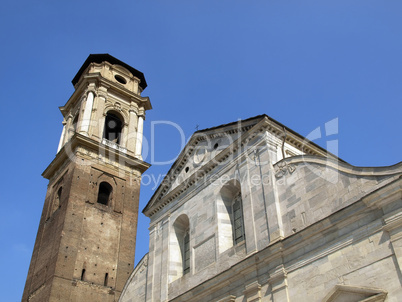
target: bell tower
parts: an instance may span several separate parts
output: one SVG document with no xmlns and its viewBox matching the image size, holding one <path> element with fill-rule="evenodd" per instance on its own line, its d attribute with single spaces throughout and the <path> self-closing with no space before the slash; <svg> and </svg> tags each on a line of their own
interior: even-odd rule
<svg viewBox="0 0 402 302">
<path fill-rule="evenodd" d="M 64 126 L 55 158 L 42 174 L 49 182 L 41 218 L 23 295 L 22 301 L 42 302 L 47 301 L 117 301 L 128 277 L 133 269 L 135 249 L 141 175 L 150 165 L 142 160 L 141 153 L 143 124 L 146 110 L 152 109 L 149 98 L 140 96 L 147 85 L 143 73 L 107 54 L 91 54 L 84 63 L 72 81 L 75 91 L 65 105 L 60 108 Z"/>
</svg>

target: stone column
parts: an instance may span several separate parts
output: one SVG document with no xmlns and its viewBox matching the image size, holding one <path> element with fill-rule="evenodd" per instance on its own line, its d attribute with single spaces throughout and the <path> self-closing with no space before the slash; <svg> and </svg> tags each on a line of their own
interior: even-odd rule
<svg viewBox="0 0 402 302">
<path fill-rule="evenodd" d="M 98 137 L 101 141 L 103 137 L 105 118 L 104 112 L 105 108 L 105 105 L 107 97 L 107 87 L 100 86 L 98 90 L 98 94 L 96 107 L 96 117 L 94 117 L 94 121 L 96 121 L 97 125 L 97 131 L 95 130 L 92 134 L 96 137 Z"/>
<path fill-rule="evenodd" d="M 144 119 L 143 115 L 140 115 L 138 118 L 137 136 L 136 141 L 135 156 L 139 158 L 140 159 L 142 159 L 141 152 L 142 148 L 143 130 L 143 123 Z"/>
<path fill-rule="evenodd" d="M 83 116 L 81 123 L 80 133 L 84 134 L 84 135 L 88 136 L 88 133 L 91 120 L 91 116 L 94 98 L 94 93 L 91 91 L 89 91 L 87 97 L 86 103 Z"/>
<path fill-rule="evenodd" d="M 120 144 L 121 147 L 126 148 L 127 146 L 128 134 L 129 136 L 128 129 L 128 124 L 126 123 L 124 123 L 121 133 Z"/>
<path fill-rule="evenodd" d="M 103 134 L 105 125 L 106 113 L 102 113 L 102 115 L 100 117 L 99 121 L 100 125 L 99 130 L 99 136 L 101 142 L 103 139 Z"/>
<path fill-rule="evenodd" d="M 131 107 L 129 111 L 129 123 L 128 127 L 127 144 L 127 150 L 134 153 L 136 151 L 136 147 L 137 131 L 138 117 L 137 115 L 138 111 L 136 107 Z"/>
<path fill-rule="evenodd" d="M 68 143 L 72 136 L 73 135 L 71 127 L 72 127 L 72 122 L 73 118 L 71 114 L 69 114 L 65 122 L 63 120 L 64 128 L 64 136 L 62 133 L 63 138 L 62 141 L 60 141 L 61 144 L 60 149 L 67 143 Z"/>
<path fill-rule="evenodd" d="M 57 152 L 58 153 L 64 144 L 64 140 L 66 129 L 66 122 L 64 119 L 62 123 L 63 124 L 63 128 L 60 139 L 58 147 Z"/>
</svg>

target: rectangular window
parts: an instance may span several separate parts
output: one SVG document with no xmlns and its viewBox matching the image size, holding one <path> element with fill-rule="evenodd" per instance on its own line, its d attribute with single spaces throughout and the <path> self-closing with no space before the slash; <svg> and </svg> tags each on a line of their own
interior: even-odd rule
<svg viewBox="0 0 402 302">
<path fill-rule="evenodd" d="M 241 198 L 239 195 L 235 200 L 233 205 L 234 235 L 234 243 L 237 244 L 245 240 L 243 221 L 243 216 L 242 209 Z"/>
<path fill-rule="evenodd" d="M 184 243 L 183 268 L 183 275 L 189 273 L 190 271 L 190 245 L 189 234 L 188 231 L 184 237 Z"/>
</svg>

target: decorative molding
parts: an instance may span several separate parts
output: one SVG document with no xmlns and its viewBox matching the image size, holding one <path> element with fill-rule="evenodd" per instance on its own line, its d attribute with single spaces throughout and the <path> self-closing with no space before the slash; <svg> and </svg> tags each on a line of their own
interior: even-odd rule
<svg viewBox="0 0 402 302">
<path fill-rule="evenodd" d="M 80 161 L 78 161 L 77 155 L 82 154 L 89 159 L 94 159 L 98 162 L 106 165 L 110 164 L 111 167 L 118 168 L 118 170 L 130 173 L 132 169 L 135 169 L 142 173 L 149 168 L 149 164 L 130 155 L 125 153 L 116 151 L 114 148 L 109 148 L 105 145 L 91 139 L 78 133 L 75 133 L 67 144 L 59 151 L 54 159 L 42 174 L 42 176 L 48 179 L 55 177 L 55 172 L 62 166 L 71 163 L 71 161 L 77 164 L 84 164 Z M 97 157 L 91 158 L 93 153 Z M 86 153 L 82 150 L 89 150 Z M 111 158 L 114 160 L 107 160 Z M 71 160 L 66 160 L 68 158 Z"/>
<path fill-rule="evenodd" d="M 326 167 L 331 168 L 350 175 L 361 176 L 383 176 L 402 175 L 402 162 L 399 163 L 392 166 L 382 167 L 357 167 L 333 158 L 318 156 L 302 155 L 298 155 L 293 157 L 283 159 L 277 162 L 274 166 L 286 161 L 288 165 L 292 164 L 296 165 L 301 163 L 306 164 L 314 164 L 321 165 Z"/>
<path fill-rule="evenodd" d="M 153 199 L 153 205 L 163 198 L 168 196 L 164 194 L 166 193 L 171 196 L 151 212 L 147 212 L 147 208 L 153 206 L 149 204 L 144 212 L 150 217 L 160 210 L 180 195 L 181 195 L 196 182 L 218 166 L 221 166 L 230 156 L 238 151 L 243 149 L 247 142 L 256 137 L 259 133 L 263 132 L 266 127 L 258 123 L 252 126 L 248 125 L 251 128 L 257 128 L 253 131 L 241 136 L 230 145 L 225 148 L 206 164 L 200 168 L 193 174 L 189 176 L 183 184 L 186 184 L 177 187 L 172 191 L 169 192 L 169 189 L 196 149 L 195 146 L 200 141 L 205 140 L 206 135 L 195 134 L 185 148 L 181 153 L 181 157 L 172 167 L 152 198 Z M 230 130 L 218 133 L 223 135 L 232 134 L 237 130 L 235 129 L 230 129 Z M 170 177 L 168 182 L 164 181 Z"/>
<path fill-rule="evenodd" d="M 218 302 L 235 302 L 236 296 L 233 295 L 229 295 L 217 301 Z"/>
<path fill-rule="evenodd" d="M 305 257 L 305 260 L 302 260 L 295 263 L 286 267 L 286 271 L 289 273 L 312 263 L 329 255 L 334 254 L 348 246 L 350 246 L 355 242 L 361 240 L 381 231 L 381 226 L 375 221 L 360 228 L 353 230 L 353 236 L 346 234 L 338 239 L 336 243 L 332 243 L 325 249 L 318 247 L 315 249 L 305 253 L 307 255 L 312 255 L 309 257 Z M 322 232 L 328 228 L 323 227 L 315 230 L 313 235 L 305 238 L 297 245 L 293 245 L 292 249 L 287 248 L 285 252 L 288 254 L 301 247 L 301 245 L 307 245 L 311 242 L 317 241 L 319 236 L 322 236 Z M 337 228 L 342 228 L 346 226 L 351 224 L 350 219 L 346 219 L 336 225 Z M 356 214 L 353 217 L 358 220 L 359 219 L 363 219 L 363 217 Z"/>
<path fill-rule="evenodd" d="M 398 209 L 397 211 L 391 213 L 386 216 L 384 216 L 384 224 L 383 228 L 384 230 L 389 232 L 394 230 L 397 228 L 402 226 L 402 211 L 401 213 Z"/>
<path fill-rule="evenodd" d="M 103 116 L 106 116 L 109 111 L 116 111 L 120 113 L 123 119 L 122 123 L 127 123 L 128 120 L 129 122 L 129 115 L 127 106 L 122 106 L 121 103 L 117 102 L 113 102 L 109 100 L 106 100 L 103 112 Z M 117 106 L 116 103 L 119 103 Z"/>
<path fill-rule="evenodd" d="M 102 144 L 103 144 L 109 147 L 119 151 L 125 154 L 127 153 L 127 149 L 123 147 L 122 147 L 116 143 L 115 143 L 104 138 L 102 140 Z"/>
<path fill-rule="evenodd" d="M 245 286 L 244 294 L 246 298 L 246 301 L 249 302 L 261 301 L 261 285 L 257 282 L 259 281 L 255 281 Z"/>
<path fill-rule="evenodd" d="M 386 300 L 387 292 L 381 289 L 354 286 L 346 285 L 336 285 L 328 294 L 322 301 L 325 302 L 336 302 L 349 301 L 348 295 L 355 297 L 354 302 L 356 298 L 355 295 L 359 295 L 359 301 L 370 302 L 382 302 Z"/>
<path fill-rule="evenodd" d="M 220 165 L 239 149 L 244 149 L 248 144 L 251 141 L 267 132 L 279 137 L 283 136 L 284 126 L 265 115 L 248 120 L 199 131 L 194 133 L 190 140 L 173 165 L 145 208 L 143 213 L 149 217 L 151 217 L 184 192 L 202 177 Z M 190 175 L 183 184 L 177 187 L 173 191 L 169 191 L 180 172 L 185 166 L 195 151 L 197 143 L 209 139 L 216 139 L 221 137 L 241 133 L 235 141 L 220 152 L 206 164 L 197 170 L 198 176 Z M 322 157 L 323 159 L 332 158 L 332 161 L 342 161 L 325 150 L 288 129 L 286 142 L 305 153 L 310 155 L 315 158 Z M 276 175 L 281 178 L 285 173 L 293 173 L 296 168 L 289 162 L 285 164 L 281 160 Z M 290 159 L 298 158 L 301 156 L 295 156 Z M 162 203 L 159 201 L 166 198 Z M 286 167 L 280 166 L 286 164 Z M 176 193 L 171 192 L 176 191 Z"/>
<path fill-rule="evenodd" d="M 402 174 L 399 178 L 388 184 L 369 194 L 363 198 L 364 203 L 371 208 L 376 208 L 380 209 L 385 206 L 389 204 L 398 200 L 402 202 Z"/>
<path fill-rule="evenodd" d="M 277 267 L 273 273 L 270 273 L 270 277 L 268 279 L 268 283 L 272 283 L 271 284 L 278 281 L 278 280 L 287 278 L 287 271 L 282 263 L 281 265 Z"/>
<path fill-rule="evenodd" d="M 275 172 L 275 177 L 278 179 L 282 177 L 288 173 L 291 174 L 296 170 L 296 166 L 292 164 L 288 164 L 286 160 L 282 160 L 284 161 L 280 161 L 274 166 Z"/>
</svg>

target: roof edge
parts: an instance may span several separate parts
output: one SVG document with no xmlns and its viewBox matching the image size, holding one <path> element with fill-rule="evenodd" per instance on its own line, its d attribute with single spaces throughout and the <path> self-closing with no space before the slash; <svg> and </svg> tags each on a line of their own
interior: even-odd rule
<svg viewBox="0 0 402 302">
<path fill-rule="evenodd" d="M 90 54 L 85 61 L 75 76 L 72 80 L 72 84 L 75 86 L 88 66 L 92 63 L 101 63 L 105 61 L 106 61 L 112 64 L 116 64 L 121 66 L 129 70 L 133 75 L 139 79 L 140 79 L 140 84 L 139 82 L 140 87 L 144 90 L 147 86 L 147 85 L 144 74 L 131 66 L 110 55 L 110 54 L 105 53 L 107 54 Z"/>
</svg>

